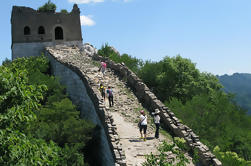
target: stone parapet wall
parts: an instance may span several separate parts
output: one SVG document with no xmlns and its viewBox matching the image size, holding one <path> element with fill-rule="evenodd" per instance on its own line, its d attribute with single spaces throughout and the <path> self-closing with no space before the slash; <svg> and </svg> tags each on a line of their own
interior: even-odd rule
<svg viewBox="0 0 251 166">
<path fill-rule="evenodd" d="M 113 156 L 114 160 L 114 164 L 111 165 L 120 166 L 126 166 L 126 159 L 124 151 L 121 146 L 120 139 L 117 132 L 116 124 L 114 124 L 114 120 L 112 116 L 106 108 L 103 102 L 102 97 L 99 91 L 91 78 L 89 78 L 83 68 L 81 68 L 81 64 L 79 64 L 76 62 L 64 59 L 59 56 L 57 56 L 57 52 L 55 52 L 53 48 L 48 47 L 45 51 L 46 55 L 52 58 L 56 61 L 73 71 L 73 72 L 79 76 L 83 83 L 86 89 L 87 93 L 94 105 L 97 115 L 98 113 L 99 120 L 100 120 L 105 131 L 109 146 Z M 106 165 L 108 164 L 103 164 Z"/>
<path fill-rule="evenodd" d="M 193 150 L 197 150 L 201 164 L 207 166 L 211 165 L 216 166 L 221 166 L 222 164 L 212 153 L 207 146 L 200 142 L 199 137 L 187 126 L 181 123 L 178 119 L 174 114 L 174 113 L 170 111 L 168 107 L 167 107 L 159 100 L 157 98 L 143 82 L 141 79 L 140 79 L 127 67 L 121 64 L 118 64 L 107 58 L 97 55 L 93 55 L 92 58 L 98 61 L 103 61 L 107 63 L 107 67 L 111 68 L 117 75 L 125 80 L 130 88 L 133 90 L 138 99 L 143 105 L 146 108 L 150 111 L 154 111 L 155 109 L 159 109 L 162 122 L 166 128 L 172 131 L 174 135 L 185 139 L 189 147 Z"/>
<path fill-rule="evenodd" d="M 47 54 L 48 58 L 49 58 L 50 62 L 51 73 L 55 76 L 60 78 L 59 80 L 61 84 L 65 86 L 67 94 L 70 98 L 73 103 L 77 106 L 81 117 L 84 117 L 89 120 L 96 125 L 100 126 L 102 128 L 94 132 L 99 136 L 100 142 L 99 147 L 100 151 L 96 152 L 96 156 L 99 156 L 101 162 L 105 165 L 112 165 L 114 162 L 113 156 L 109 146 L 109 142 L 107 139 L 104 128 L 103 128 L 95 109 L 95 107 L 92 101 L 88 95 L 87 92 L 86 88 L 81 79 L 76 73 L 69 68 L 60 63 L 54 58 L 50 55 Z"/>
<path fill-rule="evenodd" d="M 60 42 L 39 42 L 21 43 L 13 43 L 12 46 L 12 60 L 23 57 L 36 56 L 41 56 L 42 52 L 43 52 L 45 47 L 54 46 L 58 44 L 62 44 L 70 46 L 75 45 L 80 47 L 81 45 L 82 47 L 82 41 L 62 41 Z"/>
</svg>

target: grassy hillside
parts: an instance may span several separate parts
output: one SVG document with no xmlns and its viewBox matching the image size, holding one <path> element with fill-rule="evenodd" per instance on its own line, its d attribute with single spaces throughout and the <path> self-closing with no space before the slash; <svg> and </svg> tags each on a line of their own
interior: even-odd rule
<svg viewBox="0 0 251 166">
<path fill-rule="evenodd" d="M 238 105 L 248 110 L 248 114 L 251 114 L 251 74 L 243 73 L 235 73 L 232 75 L 227 75 L 217 76 L 224 87 L 224 89 L 226 92 L 235 94 L 235 98 L 234 99 Z"/>
</svg>

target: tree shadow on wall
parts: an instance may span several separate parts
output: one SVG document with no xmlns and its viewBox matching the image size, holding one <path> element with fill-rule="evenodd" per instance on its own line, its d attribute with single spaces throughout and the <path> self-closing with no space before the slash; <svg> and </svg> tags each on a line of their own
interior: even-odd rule
<svg viewBox="0 0 251 166">
<path fill-rule="evenodd" d="M 101 157 L 99 152 L 101 148 L 100 149 L 101 143 L 101 127 L 98 125 L 97 124 L 93 132 L 92 139 L 88 142 L 87 143 L 83 152 L 84 152 L 84 156 L 85 164 L 92 166 L 101 166 L 102 164 Z"/>
</svg>

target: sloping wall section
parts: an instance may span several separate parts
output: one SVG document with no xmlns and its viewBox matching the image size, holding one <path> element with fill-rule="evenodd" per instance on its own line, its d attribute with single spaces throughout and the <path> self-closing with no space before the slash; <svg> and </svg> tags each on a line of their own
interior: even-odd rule
<svg viewBox="0 0 251 166">
<path fill-rule="evenodd" d="M 52 69 L 52 74 L 60 78 L 60 83 L 65 86 L 66 86 L 66 90 L 73 103 L 73 104 L 77 105 L 81 112 L 81 116 L 86 118 L 90 120 L 95 124 L 100 126 L 101 128 L 99 135 L 100 135 L 101 143 L 100 148 L 101 150 L 98 155 L 102 159 L 102 163 L 105 165 L 114 165 L 114 161 L 112 155 L 107 139 L 103 126 L 100 121 L 96 112 L 94 104 L 88 95 L 86 88 L 80 77 L 77 74 L 67 67 L 60 63 L 50 55 L 48 54 L 47 54 L 50 60 L 50 64 Z"/>
<path fill-rule="evenodd" d="M 114 121 L 112 117 L 106 109 L 103 103 L 101 95 L 91 80 L 86 76 L 83 68 L 77 66 L 72 62 L 68 62 L 63 60 L 61 56 L 58 56 L 56 51 L 54 51 L 55 48 L 47 47 L 45 53 L 45 55 L 49 57 L 53 74 L 56 76 L 60 77 L 61 84 L 65 85 L 68 93 L 74 104 L 76 104 L 80 108 L 82 116 L 91 120 L 96 124 L 98 124 L 102 129 L 100 133 L 102 143 L 100 148 L 99 155 L 102 160 L 102 166 L 126 166 L 125 158 L 125 154 L 120 145 L 119 139 L 116 129 L 116 125 L 112 122 Z M 70 47 L 65 47 L 68 52 Z M 59 49 L 63 50 L 64 47 L 60 47 Z M 74 53 L 71 54 L 74 56 Z"/>
<path fill-rule="evenodd" d="M 110 153 L 113 157 L 115 165 L 126 165 L 125 156 L 122 149 L 119 145 L 120 145 L 118 136 L 116 130 L 116 126 L 113 122 L 112 116 L 108 112 L 103 104 L 102 99 L 100 93 L 93 83 L 88 77 L 85 73 L 83 66 L 81 61 L 74 62 L 74 52 L 69 51 L 64 54 L 71 54 L 73 59 L 64 59 L 64 55 L 58 55 L 53 49 L 55 48 L 46 48 L 46 55 L 50 57 L 53 68 L 54 73 L 57 74 L 57 70 L 60 75 L 64 78 L 64 83 L 69 81 L 68 86 L 75 86 L 73 82 L 68 79 L 79 80 L 79 84 L 84 84 L 82 85 L 86 87 L 82 90 L 70 89 L 68 90 L 73 92 L 68 92 L 73 99 L 86 98 L 79 102 L 83 102 L 83 113 L 91 109 L 91 112 L 96 112 L 99 118 L 100 122 L 103 126 L 106 134 L 107 139 L 105 140 L 105 136 L 102 138 L 107 142 L 108 141 L 104 147 L 106 150 L 103 149 L 101 153 L 105 155 L 109 155 L 103 160 L 109 162 L 111 161 Z M 148 111 L 153 111 L 157 108 L 161 111 L 161 115 L 162 123 L 176 136 L 184 138 L 191 149 L 198 151 L 201 164 L 207 166 L 211 165 L 216 166 L 222 166 L 221 162 L 210 152 L 207 146 L 200 142 L 199 137 L 187 126 L 181 123 L 175 115 L 159 100 L 157 98 L 141 80 L 129 69 L 125 66 L 121 64 L 117 64 L 110 60 L 106 58 L 96 55 L 95 54 L 92 58 L 97 61 L 104 61 L 107 63 L 107 67 L 111 68 L 116 74 L 122 78 L 127 81 L 127 85 L 133 90 L 138 99 L 144 106 Z M 68 68 L 63 70 L 72 70 L 71 72 L 65 73 L 57 68 L 57 63 L 62 65 L 62 68 Z M 98 120 L 96 115 L 92 114 L 87 116 L 93 117 L 94 120 Z M 90 108 L 86 109 L 84 108 L 86 104 L 91 105 Z M 110 146 L 110 152 L 106 151 L 108 143 Z M 89 95 L 84 96 L 78 93 L 85 93 Z M 59 48 L 60 50 L 65 49 L 63 48 Z M 78 106 L 80 104 L 77 102 Z M 108 152 L 109 154 L 104 154 Z"/>
</svg>

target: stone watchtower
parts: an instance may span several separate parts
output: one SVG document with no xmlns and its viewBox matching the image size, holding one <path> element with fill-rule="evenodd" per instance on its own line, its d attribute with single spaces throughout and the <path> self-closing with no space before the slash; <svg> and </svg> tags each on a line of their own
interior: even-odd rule
<svg viewBox="0 0 251 166">
<path fill-rule="evenodd" d="M 72 10 L 70 13 L 59 13 L 52 11 L 44 12 L 40 12 L 31 8 L 25 7 L 13 6 L 11 20 L 12 46 L 11 44 L 12 52 L 12 59 L 29 56 L 39 56 L 45 47 L 50 46 L 54 46 L 58 44 L 73 45 L 82 45 L 82 37 L 80 19 L 80 11 L 77 5 L 75 3 Z"/>
</svg>

